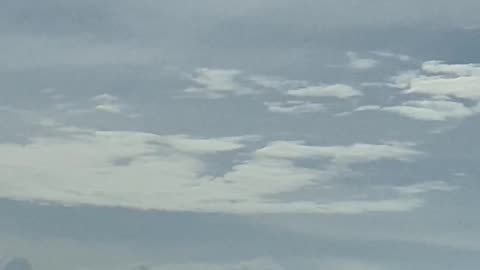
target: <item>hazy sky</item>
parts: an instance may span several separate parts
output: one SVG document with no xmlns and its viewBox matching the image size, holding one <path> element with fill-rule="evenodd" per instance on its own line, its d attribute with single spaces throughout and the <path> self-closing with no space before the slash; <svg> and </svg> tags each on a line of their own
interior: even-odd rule
<svg viewBox="0 0 480 270">
<path fill-rule="evenodd" d="M 480 262 L 479 168 L 480 152 L 480 21 L 478 0 L 362 0 L 205 0 L 201 1 L 135 0 L 3 0 L 0 9 L 0 269 L 11 270 L 66 270 L 406 270 L 478 269 Z"/>
</svg>

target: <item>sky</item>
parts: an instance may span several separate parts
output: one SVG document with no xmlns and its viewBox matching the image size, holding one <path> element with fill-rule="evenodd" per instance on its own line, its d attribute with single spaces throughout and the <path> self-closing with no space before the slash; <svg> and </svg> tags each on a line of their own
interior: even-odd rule
<svg viewBox="0 0 480 270">
<path fill-rule="evenodd" d="M 0 9 L 0 270 L 400 270 L 479 269 L 480 259 L 479 175 L 480 137 L 480 2 L 472 0 L 362 0 L 207 0 L 199 1 L 177 0 L 83 0 L 3 0 Z"/>
</svg>

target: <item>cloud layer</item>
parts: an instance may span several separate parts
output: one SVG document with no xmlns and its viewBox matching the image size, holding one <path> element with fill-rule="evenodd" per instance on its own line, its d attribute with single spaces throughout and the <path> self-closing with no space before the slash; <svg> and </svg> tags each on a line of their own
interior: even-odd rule
<svg viewBox="0 0 480 270">
<path fill-rule="evenodd" d="M 109 132 L 57 127 L 57 131 L 64 135 L 53 137 L 37 137 L 29 145 L 1 144 L 0 149 L 6 158 L 2 160 L 2 176 L 0 182 L 5 188 L 0 193 L 1 198 L 50 202 L 65 204 L 88 204 L 102 206 L 118 206 L 132 208 L 157 210 L 244 213 L 269 212 L 358 213 L 372 211 L 405 211 L 419 206 L 422 202 L 417 198 L 402 197 L 376 201 L 334 201 L 322 203 L 306 200 L 287 201 L 267 198 L 272 195 L 289 192 L 331 181 L 333 176 L 349 165 L 384 160 L 406 161 L 417 158 L 422 153 L 402 145 L 380 145 L 358 144 L 347 146 L 311 146 L 298 142 L 276 141 L 253 151 L 246 160 L 238 162 L 222 176 L 212 176 L 207 169 L 206 157 L 228 152 L 239 153 L 256 137 L 247 136 L 220 138 L 194 138 L 184 135 L 161 136 L 147 133 L 113 131 Z M 331 168 L 322 170 L 299 166 L 296 160 L 317 159 Z"/>
</svg>

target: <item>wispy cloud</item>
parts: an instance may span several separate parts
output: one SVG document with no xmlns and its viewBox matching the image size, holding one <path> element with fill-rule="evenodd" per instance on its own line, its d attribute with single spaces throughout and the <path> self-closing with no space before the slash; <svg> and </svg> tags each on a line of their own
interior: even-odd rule
<svg viewBox="0 0 480 270">
<path fill-rule="evenodd" d="M 346 53 L 346 55 L 349 61 L 349 62 L 347 66 L 348 67 L 355 70 L 366 70 L 371 69 L 376 67 L 379 63 L 377 60 L 368 58 L 361 58 L 357 53 L 350 51 Z"/>
<path fill-rule="evenodd" d="M 247 78 L 251 81 L 258 86 L 265 87 L 263 88 L 268 88 L 280 90 L 296 88 L 305 87 L 309 85 L 310 84 L 306 81 L 298 80 L 292 80 L 279 77 L 266 76 L 258 75 L 254 75 Z"/>
<path fill-rule="evenodd" d="M 300 80 L 294 80 L 285 78 L 250 74 L 234 69 L 218 69 L 200 68 L 192 75 L 188 76 L 189 80 L 197 85 L 182 90 L 189 96 L 216 99 L 234 96 L 249 95 L 263 93 L 273 90 L 277 91 L 291 97 L 330 97 L 342 99 L 364 95 L 361 91 L 345 84 L 315 84 L 311 82 Z"/>
<path fill-rule="evenodd" d="M 299 101 L 291 100 L 292 101 L 280 102 L 266 102 L 264 103 L 267 107 L 269 111 L 276 113 L 294 114 L 311 113 L 316 112 L 325 111 L 325 106 L 322 104 L 303 101 Z"/>
<path fill-rule="evenodd" d="M 388 159 L 404 161 L 410 160 L 423 154 L 422 153 L 413 149 L 407 145 L 397 144 L 381 144 L 377 145 L 373 144 L 355 144 L 348 146 L 310 146 L 298 141 L 276 141 L 257 151 L 258 155 L 289 159 L 308 158 L 314 157 L 331 159 L 335 162 L 352 164 L 353 163 L 362 163 L 385 159 Z"/>
<path fill-rule="evenodd" d="M 333 84 L 335 85 L 330 85 L 310 86 L 302 88 L 288 90 L 287 95 L 298 97 L 333 97 L 342 99 L 357 96 L 361 96 L 362 92 L 359 91 L 350 86 L 342 84 Z"/>
<path fill-rule="evenodd" d="M 476 64 L 446 64 L 440 61 L 428 61 L 423 63 L 420 70 L 411 70 L 402 72 L 391 78 L 391 83 L 385 84 L 388 86 L 403 89 L 403 94 L 413 99 L 394 105 L 363 105 L 355 109 L 356 112 L 363 111 L 381 111 L 393 113 L 406 117 L 418 120 L 431 121 L 441 121 L 461 119 L 475 115 L 480 113 L 480 93 L 478 86 L 480 82 L 480 65 Z M 339 115 L 347 115 L 352 112 L 348 112 Z M 418 100 L 418 95 L 425 96 Z"/>
<path fill-rule="evenodd" d="M 242 73 L 242 71 L 230 69 L 221 69 L 199 68 L 194 74 L 190 76 L 191 81 L 197 85 L 184 90 L 185 93 L 207 98 L 221 98 L 233 95 L 238 95 L 251 94 L 253 90 L 246 88 L 243 84 L 239 82 L 239 77 Z"/>
<path fill-rule="evenodd" d="M 429 181 L 431 182 L 426 182 L 420 183 L 404 186 L 399 186 L 392 188 L 396 191 L 402 194 L 410 194 L 410 195 L 426 193 L 431 192 L 435 192 L 453 191 L 459 189 L 459 187 L 448 183 L 443 181 Z"/>
<path fill-rule="evenodd" d="M 407 62 L 413 60 L 411 59 L 413 58 L 408 55 L 390 52 L 388 51 L 372 51 L 371 53 L 375 55 L 380 57 L 392 59 L 404 62 Z"/>
<path fill-rule="evenodd" d="M 91 99 L 96 103 L 95 110 L 103 112 L 112 113 L 122 113 L 124 109 L 124 106 L 119 102 L 119 98 L 110 94 L 103 94 L 95 96 Z"/>
<path fill-rule="evenodd" d="M 401 103 L 401 105 L 383 107 L 376 105 L 367 105 L 359 107 L 354 111 L 382 111 L 394 113 L 406 117 L 418 120 L 433 121 L 442 121 L 454 119 L 462 119 L 473 115 L 480 112 L 475 108 L 470 108 L 459 102 L 440 100 L 415 100 L 413 101 L 408 101 Z"/>
</svg>

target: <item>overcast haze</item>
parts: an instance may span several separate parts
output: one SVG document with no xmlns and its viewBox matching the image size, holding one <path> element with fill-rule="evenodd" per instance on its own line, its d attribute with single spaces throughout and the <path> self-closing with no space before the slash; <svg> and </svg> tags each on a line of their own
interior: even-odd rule
<svg viewBox="0 0 480 270">
<path fill-rule="evenodd" d="M 333 270 L 478 269 L 480 261 L 479 175 L 480 139 L 480 1 L 468 0 L 387 0 L 298 0 L 191 1 L 3 0 L 0 9 L 0 270 L 265 270 L 318 269 Z"/>
</svg>

